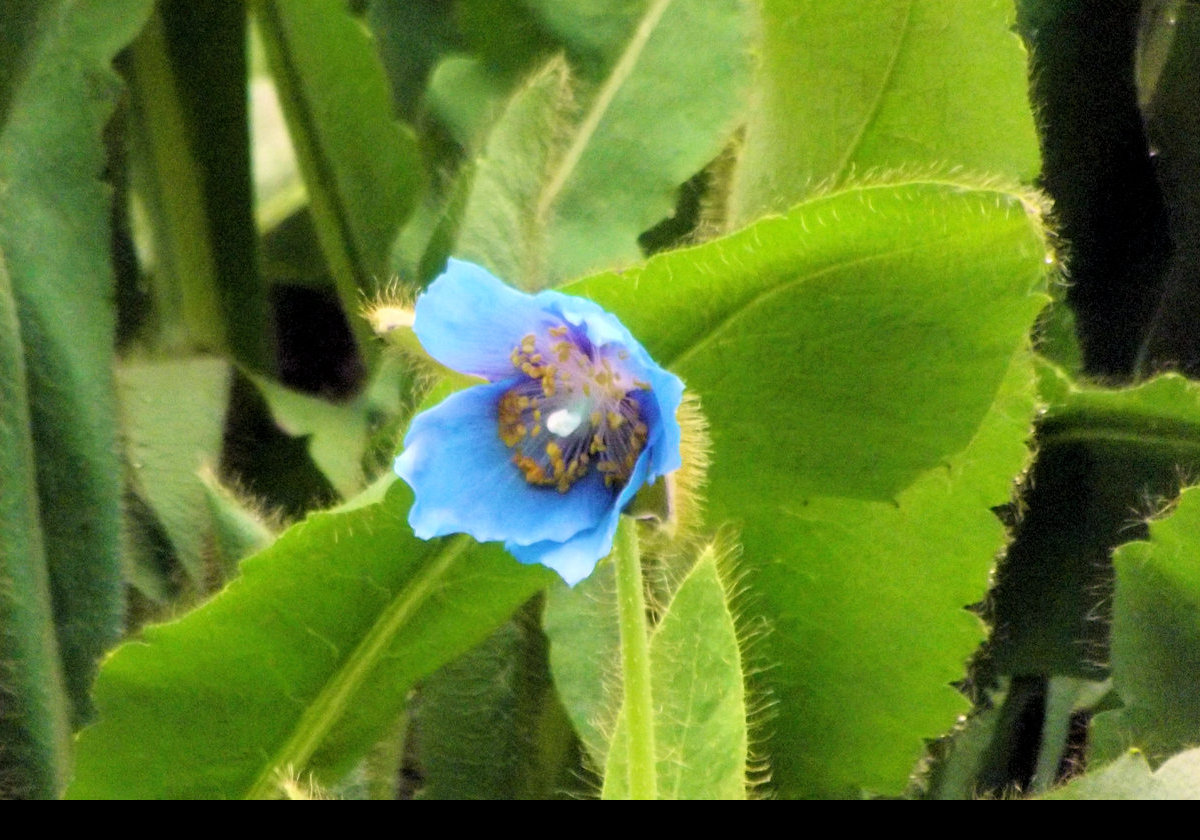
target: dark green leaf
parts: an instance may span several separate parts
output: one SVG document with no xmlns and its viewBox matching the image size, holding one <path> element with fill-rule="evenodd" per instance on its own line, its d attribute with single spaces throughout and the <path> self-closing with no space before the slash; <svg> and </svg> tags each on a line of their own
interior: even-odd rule
<svg viewBox="0 0 1200 840">
<path fill-rule="evenodd" d="M 99 179 L 105 163 L 101 132 L 118 94 L 117 79 L 110 68 L 112 56 L 134 36 L 149 12 L 149 0 L 43 3 L 43 18 L 17 86 L 8 88 L 9 106 L 0 129 L 0 251 L 5 255 L 23 344 L 38 498 L 63 671 L 77 722 L 87 715 L 87 696 L 97 659 L 120 632 L 124 606 L 119 556 L 121 476 L 117 455 L 113 362 L 114 326 L 108 194 Z"/>
<path fill-rule="evenodd" d="M 49 578 L 40 519 L 38 489 L 20 328 L 6 266 L 0 251 L 0 582 L 0 666 L 4 675 L 0 685 L 0 796 L 7 798 L 55 798 L 64 788 L 68 775 L 71 703 L 65 690 L 55 633 Z"/>
</svg>

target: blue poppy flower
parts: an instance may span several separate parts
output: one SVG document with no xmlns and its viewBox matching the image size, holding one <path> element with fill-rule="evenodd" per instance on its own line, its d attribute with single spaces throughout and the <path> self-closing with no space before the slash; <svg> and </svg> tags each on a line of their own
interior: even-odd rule
<svg viewBox="0 0 1200 840">
<path fill-rule="evenodd" d="M 643 485 L 679 468 L 681 430 L 676 418 L 684 383 L 655 363 L 619 320 L 591 301 L 551 291 L 531 295 L 514 290 L 477 265 L 450 259 L 447 269 L 417 300 L 413 328 L 425 351 L 444 366 L 485 379 L 486 383 L 460 391 L 413 420 L 394 470 L 415 490 L 408 521 L 422 540 L 462 531 L 481 541 L 501 541 L 519 561 L 550 566 L 571 585 L 588 576 L 599 559 L 610 553 L 620 513 Z"/>
</svg>

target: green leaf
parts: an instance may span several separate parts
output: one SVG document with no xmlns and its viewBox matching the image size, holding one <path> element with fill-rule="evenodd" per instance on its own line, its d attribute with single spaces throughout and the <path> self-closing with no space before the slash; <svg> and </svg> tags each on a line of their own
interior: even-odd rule
<svg viewBox="0 0 1200 840">
<path fill-rule="evenodd" d="M 206 491 L 198 473 L 203 465 L 215 465 L 219 459 L 230 385 L 231 367 L 222 360 L 198 357 L 181 360 L 127 363 L 118 368 L 118 387 L 127 445 L 126 453 L 132 484 L 154 512 L 174 548 L 180 562 L 198 591 L 205 591 L 211 576 L 205 565 L 206 544 L 212 532 L 210 514 L 205 505 Z"/>
<path fill-rule="evenodd" d="M 308 448 L 313 461 L 341 496 L 347 500 L 363 489 L 368 477 L 364 469 L 372 434 L 385 419 L 397 416 L 401 411 L 405 392 L 412 384 L 414 375 L 398 357 L 383 357 L 365 391 L 348 402 L 335 403 L 292 389 L 264 377 L 251 377 L 254 383 L 269 405 L 276 422 L 283 431 L 294 437 L 307 437 Z"/>
<path fill-rule="evenodd" d="M 949 684 L 963 676 L 965 662 L 982 638 L 981 624 L 962 607 L 982 599 L 993 558 L 1006 536 L 990 508 L 1010 498 L 1012 480 L 1025 466 L 1035 402 L 1027 334 L 1047 299 L 1042 291 L 1046 249 L 1040 223 L 1018 195 L 963 184 L 918 182 L 857 188 L 809 201 L 782 218 L 771 218 L 710 244 L 653 258 L 642 268 L 588 279 L 571 287 L 617 313 L 660 363 L 668 364 L 698 396 L 712 428 L 708 521 L 739 523 L 746 554 L 745 582 L 770 632 L 763 641 L 762 656 L 777 665 L 759 678 L 780 712 L 765 747 L 774 784 L 783 796 L 851 795 L 859 790 L 899 794 L 927 739 L 949 728 L 967 704 Z"/>
<path fill-rule="evenodd" d="M 1008 0 L 883 0 L 828 3 L 821 0 L 764 0 L 762 14 L 763 42 L 756 91 L 733 197 L 732 217 L 744 224 L 765 212 L 781 211 L 820 188 L 838 187 L 855 177 L 874 176 L 883 171 L 960 168 L 1030 181 L 1039 170 L 1038 144 L 1027 96 L 1026 55 L 1013 29 L 1014 8 Z"/>
<path fill-rule="evenodd" d="M 390 85 L 397 109 L 404 119 L 415 121 L 418 116 L 428 75 L 443 53 L 455 47 L 459 39 L 452 23 L 460 12 L 458 4 L 452 6 L 437 0 L 371 0 L 366 11 L 366 17 L 377 43 L 381 58 L 390 78 Z"/>
<path fill-rule="evenodd" d="M 1179 753 L 1161 766 L 1157 771 L 1152 771 L 1144 754 L 1137 750 L 1129 750 L 1111 763 L 1077 778 L 1065 786 L 1041 798 L 1055 800 L 1200 800 L 1200 748 Z"/>
<path fill-rule="evenodd" d="M 1196 536 L 1200 531 L 1200 490 L 1191 487 L 1182 492 L 1178 506 L 1170 516 L 1150 523 L 1149 541 L 1127 543 L 1113 552 L 1116 576 L 1111 637 L 1111 665 L 1113 685 L 1125 707 L 1098 715 L 1093 722 L 1092 754 L 1101 760 L 1115 757 L 1131 746 L 1139 748 L 1154 763 L 1200 740 L 1200 699 L 1193 688 L 1200 679 L 1200 570 L 1196 563 Z"/>
<path fill-rule="evenodd" d="M 130 179 L 152 243 L 148 260 L 149 288 L 153 309 L 151 327 L 142 337 L 159 353 L 179 353 L 200 350 L 228 352 L 244 365 L 264 373 L 274 369 L 267 290 L 257 272 L 248 127 L 244 7 L 219 0 L 172 0 L 162 3 L 120 64 L 130 86 L 129 128 Z"/>
<path fill-rule="evenodd" d="M 204 607 L 173 623 L 146 628 L 140 641 L 126 644 L 107 659 L 94 691 L 100 720 L 78 737 L 75 780 L 67 794 L 76 798 L 215 798 L 271 796 L 281 773 L 315 771 L 319 780 L 334 781 L 381 736 L 391 732 L 414 682 L 475 646 L 554 575 L 544 568 L 519 565 L 498 546 L 476 546 L 466 537 L 426 542 L 415 539 L 404 520 L 412 495 L 397 481 L 384 503 L 337 513 L 317 513 L 287 531 L 265 551 L 243 562 L 241 576 Z"/>
<path fill-rule="evenodd" d="M 2 83 L 10 102 L 0 129 L 0 250 L 6 259 L 23 344 L 39 508 L 63 672 L 77 722 L 88 714 L 87 696 L 97 659 L 120 632 L 124 606 L 119 556 L 121 473 L 117 455 L 113 362 L 114 326 L 108 193 L 98 179 L 105 165 L 101 133 L 118 95 L 117 79 L 109 67 L 113 55 L 134 36 L 149 12 L 149 0 L 44 3 L 22 74 Z"/>
<path fill-rule="evenodd" d="M 743 662 L 730 602 L 730 592 L 719 570 L 715 546 L 709 545 L 680 586 L 665 615 L 654 630 L 650 645 L 658 794 L 660 799 L 743 799 L 746 795 L 748 736 Z M 618 716 L 606 762 L 603 793 L 605 799 L 628 799 L 627 732 L 623 713 Z"/>
<path fill-rule="evenodd" d="M 619 649 L 620 639 L 613 562 L 606 557 L 596 567 L 590 576 L 572 588 L 562 584 L 549 587 L 543 623 L 550 642 L 549 659 L 555 686 L 574 727 L 586 749 L 593 767 L 604 768 L 611 734 L 620 700 Z"/>
<path fill-rule="evenodd" d="M 453 250 L 457 256 L 481 264 L 512 285 L 522 288 L 537 288 L 544 284 L 548 272 L 544 220 L 538 218 L 540 193 L 567 130 L 574 100 L 567 63 L 559 56 L 544 66 L 517 89 L 492 129 L 474 170 L 470 193 L 459 223 L 459 234 Z"/>
<path fill-rule="evenodd" d="M 435 114 L 456 142 L 465 149 L 472 150 L 479 146 L 512 84 L 508 74 L 495 72 L 487 63 L 473 56 L 461 54 L 450 54 L 440 61 L 431 76 L 426 96 L 426 106 Z"/>
<path fill-rule="evenodd" d="M 594 85 L 568 86 L 567 64 L 555 58 L 515 94 L 488 141 L 461 241 L 473 253 L 486 258 L 506 279 L 534 290 L 595 269 L 631 264 L 641 258 L 637 236 L 674 212 L 678 188 L 720 153 L 737 126 L 750 73 L 751 4 L 742 0 L 717 0 L 702 4 L 654 0 L 607 16 L 622 34 L 602 77 Z M 573 24 L 576 35 L 594 19 L 586 13 Z M 498 231 L 513 237 L 511 241 L 493 239 Z M 564 126 L 567 113 L 575 118 Z"/>
<path fill-rule="evenodd" d="M 578 785 L 579 757 L 578 741 L 560 702 L 555 697 L 546 660 L 547 640 L 540 627 L 541 599 L 534 599 L 481 645 L 422 682 L 416 712 L 417 752 L 425 784 L 419 796 L 432 799 L 548 799 Z"/>
<path fill-rule="evenodd" d="M 739 122 L 750 73 L 750 37 L 755 21 L 751 4 L 742 0 L 716 0 L 702 4 L 651 0 L 599 88 L 584 105 L 582 117 L 542 189 L 537 206 L 539 219 L 552 219 L 549 231 L 550 282 L 601 268 L 638 261 L 637 235 L 673 213 L 677 188 L 719 154 Z"/>
<path fill-rule="evenodd" d="M 20 327 L 7 270 L 0 251 L 0 582 L 0 665 L 5 675 L 0 687 L 0 788 L 6 797 L 55 798 L 64 787 L 68 775 L 71 702 L 65 691 L 54 626 L 49 576 L 40 519 L 37 479 Z"/>
<path fill-rule="evenodd" d="M 349 313 L 357 312 L 362 294 L 374 292 L 387 278 L 389 250 L 396 234 L 416 203 L 422 178 L 415 138 L 410 129 L 395 120 L 385 75 L 368 33 L 339 0 L 314 0 L 304 3 L 257 0 L 253 6 L 310 197 L 317 232 L 344 309 Z M 360 319 L 351 319 L 362 350 L 366 353 L 372 347 L 369 330 Z"/>
<path fill-rule="evenodd" d="M 995 635 L 991 651 L 994 669 L 1003 674 L 1063 675 L 1095 680 L 1108 676 L 1108 617 L 1111 609 L 1112 571 L 1109 556 L 1114 546 L 1144 534 L 1142 518 L 1152 513 L 1155 500 L 1173 498 L 1179 489 L 1181 468 L 1186 472 L 1200 468 L 1200 386 L 1171 373 L 1131 388 L 1113 389 L 1074 383 L 1052 364 L 1040 364 L 1039 387 L 1047 406 L 1039 426 L 1039 455 L 1017 537 L 999 571 L 992 600 Z"/>
<path fill-rule="evenodd" d="M 233 578 L 242 559 L 266 548 L 276 537 L 271 524 L 266 517 L 241 500 L 228 488 L 220 483 L 211 470 L 202 469 L 199 476 L 204 488 L 205 500 L 212 523 L 213 537 L 213 547 L 217 563 L 225 578 Z M 371 501 L 382 501 L 382 493 L 379 498 Z"/>
<path fill-rule="evenodd" d="M 49 16 L 40 14 L 46 7 L 42 0 L 6 0 L 0 20 L 0 42 L 7 46 L 0 54 L 0 126 L 7 122 L 9 109 L 16 93 L 25 82 L 26 76 L 36 52 L 35 48 L 43 36 L 41 30 Z"/>
</svg>

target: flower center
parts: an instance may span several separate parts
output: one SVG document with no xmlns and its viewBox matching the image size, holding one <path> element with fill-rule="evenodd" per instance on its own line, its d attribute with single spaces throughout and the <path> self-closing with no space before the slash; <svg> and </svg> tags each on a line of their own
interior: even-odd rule
<svg viewBox="0 0 1200 840">
<path fill-rule="evenodd" d="M 555 488 L 562 494 L 594 468 L 604 476 L 605 487 L 621 486 L 628 480 L 647 439 L 648 428 L 641 418 L 641 406 L 632 395 L 635 390 L 649 390 L 649 384 L 635 379 L 622 364 L 629 356 L 624 350 L 594 347 L 586 336 L 564 325 L 550 328 L 542 341 L 530 333 L 511 353 L 512 364 L 525 377 L 502 395 L 498 405 L 500 439 L 515 452 L 512 459 L 530 484 Z"/>
</svg>

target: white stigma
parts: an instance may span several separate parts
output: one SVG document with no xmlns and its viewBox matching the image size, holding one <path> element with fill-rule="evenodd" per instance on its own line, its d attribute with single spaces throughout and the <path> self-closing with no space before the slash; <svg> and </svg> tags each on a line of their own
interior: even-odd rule
<svg viewBox="0 0 1200 840">
<path fill-rule="evenodd" d="M 547 416 L 545 422 L 546 427 L 550 432 L 559 437 L 567 437 L 578 429 L 583 419 L 583 412 L 572 412 L 564 407 L 554 411 Z"/>
</svg>

